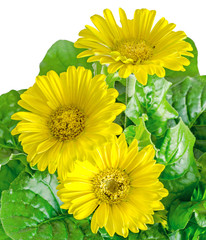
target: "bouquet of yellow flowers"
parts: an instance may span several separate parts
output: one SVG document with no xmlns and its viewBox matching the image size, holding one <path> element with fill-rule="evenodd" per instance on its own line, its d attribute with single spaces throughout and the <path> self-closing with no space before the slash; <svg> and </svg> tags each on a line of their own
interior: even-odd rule
<svg viewBox="0 0 206 240">
<path fill-rule="evenodd" d="M 68 240 L 98 240 L 121 239 L 136 240 L 140 239 L 179 240 L 204 240 L 206 235 L 206 76 L 200 76 L 197 65 L 197 50 L 193 41 L 182 31 L 174 31 L 175 25 L 162 18 L 154 25 L 155 10 L 136 9 L 132 20 L 128 19 L 123 9 L 119 9 L 121 26 L 118 25 L 110 9 L 105 9 L 103 16 L 95 15 L 91 17 L 94 27 L 86 25 L 79 34 L 80 38 L 74 43 L 64 40 L 57 41 L 48 51 L 40 65 L 40 71 L 33 86 L 26 90 L 12 91 L 0 96 L 0 194 L 1 198 L 0 227 L 0 240 L 12 239 L 17 240 Z"/>
</svg>

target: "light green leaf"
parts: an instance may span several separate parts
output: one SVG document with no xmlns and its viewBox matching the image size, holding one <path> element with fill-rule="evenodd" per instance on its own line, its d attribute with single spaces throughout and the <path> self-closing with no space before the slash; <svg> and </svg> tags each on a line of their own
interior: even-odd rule
<svg viewBox="0 0 206 240">
<path fill-rule="evenodd" d="M 191 217 L 195 207 L 195 203 L 194 205 L 191 201 L 186 202 L 182 202 L 178 200 L 177 200 L 171 205 L 170 210 L 168 216 L 168 223 L 171 230 L 173 230 L 184 229 L 189 221 Z"/>
<path fill-rule="evenodd" d="M 139 151 L 143 148 L 151 144 L 153 144 L 151 140 L 151 135 L 149 131 L 147 129 L 145 125 L 145 120 L 147 120 L 147 116 L 145 115 L 143 115 L 143 116 L 139 118 L 139 124 L 135 125 L 137 126 L 132 125 L 128 127 L 124 130 L 125 136 L 128 144 L 130 145 L 133 140 L 136 139 L 138 140 L 138 149 Z"/>
<path fill-rule="evenodd" d="M 12 161 L 9 161 L 7 164 L 0 166 L 0 200 L 1 198 L 2 191 L 9 189 L 11 182 L 15 181 L 14 180 L 25 168 L 24 164 L 17 158 L 13 157 Z M 1 224 L 1 220 L 0 223 L 0 240 L 5 240 L 12 239 L 8 237 L 4 231 L 3 227 Z"/>
<path fill-rule="evenodd" d="M 55 175 L 51 175 L 44 172 L 37 172 L 32 176 L 24 171 L 11 184 L 9 190 L 3 191 L 2 196 L 1 218 L 3 226 L 8 236 L 15 240 L 20 240 L 18 239 L 27 240 L 31 239 L 34 240 L 42 240 L 47 239 L 52 240 L 57 239 L 59 240 L 76 239 L 80 240 L 87 239 L 80 227 L 81 223 L 86 224 L 79 221 L 79 226 L 77 226 L 73 220 L 72 216 L 65 213 L 60 209 L 60 201 L 56 194 L 56 187 L 58 183 Z M 88 224 L 86 228 L 89 228 L 89 221 Z"/>
<path fill-rule="evenodd" d="M 82 66 L 86 68 L 86 69 L 90 69 L 93 73 L 92 63 L 87 63 L 87 58 L 77 58 L 77 55 L 81 52 L 85 50 L 83 49 L 78 49 L 74 47 L 74 43 L 71 42 L 66 40 L 59 40 L 53 44 L 46 54 L 44 58 L 40 64 L 40 70 L 39 75 L 46 75 L 47 71 L 53 70 L 59 74 L 62 72 L 66 72 L 67 68 L 70 66 L 76 66 L 74 67 Z"/>
<path fill-rule="evenodd" d="M 134 96 L 130 100 L 128 104 L 125 112 L 128 118 L 129 118 L 136 124 L 138 124 L 138 118 L 144 113 L 146 113 L 148 117 L 148 121 L 146 121 L 146 127 L 153 135 L 158 136 L 162 136 L 167 129 L 168 124 L 168 120 L 176 118 L 178 114 L 174 108 L 168 103 L 166 99 L 166 95 L 171 83 L 167 82 L 164 78 L 159 78 L 155 76 L 149 76 L 148 83 L 146 86 L 144 86 L 137 82 L 136 84 L 136 88 Z"/>
<path fill-rule="evenodd" d="M 1 223 L 0 221 L 0 240 L 10 240 L 12 239 L 8 237 L 5 232 Z"/>
</svg>

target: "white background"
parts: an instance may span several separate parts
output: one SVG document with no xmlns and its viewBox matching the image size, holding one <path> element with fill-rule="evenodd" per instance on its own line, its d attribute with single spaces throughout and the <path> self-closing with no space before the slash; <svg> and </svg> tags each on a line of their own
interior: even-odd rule
<svg viewBox="0 0 206 240">
<path fill-rule="evenodd" d="M 140 8 L 146 8 L 157 11 L 156 20 L 165 17 L 168 21 L 177 24 L 176 30 L 184 30 L 188 36 L 194 40 L 199 52 L 199 70 L 202 75 L 206 75 L 206 62 L 205 58 L 206 54 L 206 21 L 205 0 L 119 0 L 60 0 L 0 0 L 0 90 L 0 94 L 4 93 L 12 89 L 18 90 L 32 86 L 39 71 L 39 64 L 42 60 L 48 50 L 54 42 L 60 39 L 64 39 L 72 41 L 76 41 L 78 37 L 78 32 L 83 29 L 86 24 L 91 25 L 90 16 L 97 14 L 102 15 L 103 10 L 107 8 L 111 9 L 116 19 L 119 19 L 118 12 L 118 8 L 121 7 L 125 10 L 128 17 L 132 19 L 135 9 Z"/>
</svg>

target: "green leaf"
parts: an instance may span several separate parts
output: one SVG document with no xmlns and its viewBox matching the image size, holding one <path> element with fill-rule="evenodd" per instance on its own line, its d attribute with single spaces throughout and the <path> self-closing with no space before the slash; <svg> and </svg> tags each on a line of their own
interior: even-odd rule
<svg viewBox="0 0 206 240">
<path fill-rule="evenodd" d="M 14 161 L 10 161 L 5 165 L 1 166 L 0 171 L 0 197 L 3 190 L 5 190 L 9 189 L 10 184 L 20 173 L 24 168 L 23 164 L 19 161 L 18 160 Z"/>
<path fill-rule="evenodd" d="M 172 85 L 170 89 L 169 95 L 169 100 L 172 105 L 178 112 L 183 121 L 191 128 L 197 119 L 203 112 L 206 108 L 206 76 L 198 76 L 196 77 L 186 77 L 177 83 Z"/>
<path fill-rule="evenodd" d="M 66 40 L 59 40 L 53 44 L 46 54 L 44 58 L 40 64 L 40 70 L 39 75 L 46 75 L 47 71 L 53 70 L 59 74 L 62 72 L 66 72 L 68 67 L 71 66 L 76 66 L 74 67 L 82 66 L 86 68 L 86 69 L 90 69 L 93 73 L 92 63 L 87 63 L 87 58 L 77 58 L 77 55 L 81 52 L 85 50 L 83 49 L 78 49 L 74 47 L 74 43 L 71 42 Z"/>
<path fill-rule="evenodd" d="M 195 139 L 193 135 L 188 128 L 183 122 L 180 118 L 179 124 L 172 128 L 168 129 L 161 144 L 160 149 L 157 154 L 157 161 L 165 165 L 165 169 L 161 175 L 161 179 L 167 180 L 174 179 L 178 178 L 185 174 L 185 173 L 189 168 L 192 162 L 194 162 L 193 150 L 194 142 L 195 144 Z"/>
<path fill-rule="evenodd" d="M 12 115 L 16 112 L 21 111 L 22 109 L 18 104 L 19 99 L 20 101 L 20 94 L 23 93 L 24 90 L 19 91 L 11 90 L 10 92 L 3 94 L 0 97 L 0 120 L 1 124 L 5 125 L 8 129 L 10 132 L 16 125 L 16 121 L 12 120 L 11 119 L 11 115 Z"/>
<path fill-rule="evenodd" d="M 206 185 L 201 182 L 200 182 L 194 191 L 190 201 L 184 202 L 182 202 L 178 200 L 173 203 L 172 204 L 169 213 L 168 217 L 168 221 L 169 225 L 172 230 L 184 229 L 188 223 L 193 213 L 194 213 L 194 218 L 197 224 L 202 228 L 206 228 Z"/>
<path fill-rule="evenodd" d="M 198 160 L 198 162 L 201 168 L 200 175 L 201 173 L 201 180 L 205 185 L 206 183 L 206 153 L 205 153 L 202 155 L 201 156 Z"/>
<path fill-rule="evenodd" d="M 9 189 L 11 182 L 13 182 L 18 175 L 25 169 L 25 164 L 22 163 L 22 161 L 20 161 L 20 156 L 18 155 L 24 155 L 22 154 L 18 154 L 16 155 L 12 154 L 12 156 L 10 156 L 9 162 L 6 164 L 1 166 L 0 169 L 0 200 L 1 198 L 2 191 Z M 8 237 L 4 231 L 3 227 L 0 221 L 0 240 L 5 240 L 12 239 Z M 21 157 L 22 159 L 22 156 Z"/>
<path fill-rule="evenodd" d="M 128 104 L 125 112 L 128 118 L 129 118 L 136 124 L 138 124 L 138 120 L 140 116 L 144 113 L 146 113 L 148 117 L 148 121 L 146 121 L 146 127 L 153 135 L 158 136 L 162 136 L 167 129 L 168 121 L 177 117 L 179 115 L 174 108 L 168 103 L 166 99 L 166 95 L 171 83 L 167 82 L 164 78 L 159 78 L 155 76 L 149 76 L 148 83 L 146 86 L 144 86 L 137 82 L 136 84 L 136 88 L 134 96 L 130 100 Z"/>
<path fill-rule="evenodd" d="M 206 152 L 206 111 L 204 111 L 199 117 L 196 121 L 191 129 L 191 130 L 196 138 L 195 147 L 195 148 L 203 153 Z"/>
<path fill-rule="evenodd" d="M 171 230 L 173 230 L 184 229 L 189 221 L 191 217 L 194 210 L 194 206 L 196 206 L 191 202 L 182 202 L 178 200 L 176 200 L 171 206 L 168 217 L 168 223 Z"/>
<path fill-rule="evenodd" d="M 169 235 L 169 240 L 201 240 L 205 240 L 206 234 L 206 228 L 201 228 L 196 224 L 195 220 L 192 219 L 188 224 L 185 229 L 182 230 L 178 230 L 170 234 Z"/>
<path fill-rule="evenodd" d="M 16 136 L 12 136 L 10 132 L 16 126 L 17 122 L 18 121 L 11 120 L 11 115 L 12 115 L 16 112 L 20 111 L 23 109 L 16 103 L 18 102 L 20 98 L 20 94 L 18 91 L 12 90 L 11 91 L 7 93 L 0 96 L 0 148 L 0 165 L 6 164 L 9 160 L 11 153 L 13 153 L 22 152 L 22 148 Z M 25 90 L 21 90 L 22 93 Z"/>
<path fill-rule="evenodd" d="M 80 240 L 87 239 L 82 226 L 85 222 L 79 221 L 79 225 L 75 224 L 71 215 L 65 214 L 60 208 L 61 203 L 56 194 L 56 187 L 58 183 L 55 175 L 51 175 L 44 172 L 37 172 L 32 176 L 26 172 L 22 172 L 11 184 L 9 190 L 3 191 L 2 196 L 1 218 L 3 226 L 8 236 L 15 240 L 20 240 L 18 239 L 26 240 L 33 239 L 31 240 L 57 239 L 59 240 L 76 239 Z M 86 229 L 90 226 L 88 222 Z"/>
<path fill-rule="evenodd" d="M 10 240 L 12 239 L 8 237 L 5 232 L 1 223 L 0 221 L 0 240 Z"/>
<path fill-rule="evenodd" d="M 143 148 L 151 144 L 153 144 L 151 140 L 151 135 L 149 131 L 147 129 L 145 125 L 145 120 L 147 120 L 147 116 L 145 115 L 143 115 L 143 116 L 139 118 L 139 124 L 135 125 L 137 126 L 132 125 L 128 127 L 124 130 L 125 136 L 128 144 L 130 145 L 133 140 L 136 139 L 138 140 L 138 149 L 139 151 Z"/>
<path fill-rule="evenodd" d="M 190 198 L 191 194 L 199 179 L 199 175 L 193 153 L 193 148 L 195 139 L 188 127 L 187 127 L 180 118 L 179 124 L 172 128 L 168 129 L 164 137 L 160 142 L 158 148 L 160 149 L 157 153 L 157 162 L 164 164 L 165 168 L 160 177 L 160 178 L 164 185 L 170 192 L 169 196 L 163 201 L 172 202 L 175 198 L 180 197 L 187 199 Z"/>
<path fill-rule="evenodd" d="M 177 83 L 183 79 L 188 76 L 192 77 L 199 76 L 199 72 L 197 62 L 198 54 L 197 49 L 194 42 L 189 38 L 185 39 L 185 41 L 189 42 L 193 48 L 192 54 L 193 52 L 194 57 L 187 57 L 190 61 L 190 65 L 185 67 L 186 71 L 182 72 L 183 71 L 173 71 L 166 69 L 166 74 L 165 78 L 169 81 L 175 84 L 176 83 Z"/>
<path fill-rule="evenodd" d="M 141 231 L 140 234 L 138 234 L 137 240 L 148 240 L 146 239 L 155 240 L 166 240 L 170 238 L 168 237 L 166 232 L 163 228 L 161 224 L 153 224 L 155 225 L 148 226 L 148 230 L 146 231 Z"/>
<path fill-rule="evenodd" d="M 200 182 L 194 192 L 191 199 L 193 201 L 191 202 L 200 203 L 195 207 L 194 211 L 195 215 L 194 216 L 198 225 L 201 227 L 205 227 L 206 229 L 206 187 L 205 183 L 201 182 Z"/>
<path fill-rule="evenodd" d="M 70 219 L 74 224 L 75 222 L 76 227 L 77 227 L 81 230 L 84 235 L 83 239 L 86 240 L 91 240 L 89 239 L 96 240 L 103 240 L 102 236 L 98 233 L 99 234 L 93 234 L 91 231 L 91 224 L 89 220 L 87 219 L 86 219 L 80 221 L 73 218 L 70 218 Z M 76 239 L 75 237 L 74 239 Z"/>
</svg>

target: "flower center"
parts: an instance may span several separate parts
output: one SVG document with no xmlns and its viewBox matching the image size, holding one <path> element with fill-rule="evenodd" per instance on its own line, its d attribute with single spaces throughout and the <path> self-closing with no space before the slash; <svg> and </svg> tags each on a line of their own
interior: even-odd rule
<svg viewBox="0 0 206 240">
<path fill-rule="evenodd" d="M 145 61 L 151 58 L 153 54 L 153 47 L 152 47 L 144 41 L 143 40 L 136 42 L 138 41 L 132 40 L 132 41 L 127 40 L 125 41 L 121 41 L 116 43 L 115 48 L 115 50 L 119 52 L 123 57 L 124 55 L 127 59 L 131 59 L 135 62 L 139 62 L 140 63 Z"/>
<path fill-rule="evenodd" d="M 95 176 L 92 180 L 94 192 L 95 192 L 96 196 L 100 201 L 101 202 L 105 202 L 111 204 L 120 202 L 124 200 L 127 196 L 129 191 L 130 185 L 129 177 L 128 176 L 124 171 L 120 171 L 119 169 L 115 169 L 111 168 L 113 169 L 109 169 L 102 171 Z"/>
<path fill-rule="evenodd" d="M 52 135 L 57 138 L 61 141 L 67 140 L 71 140 L 75 138 L 84 130 L 86 117 L 84 113 L 76 107 L 74 106 L 63 106 L 61 107 L 60 107 L 50 115 L 50 119 L 48 123 L 49 128 Z"/>
</svg>

